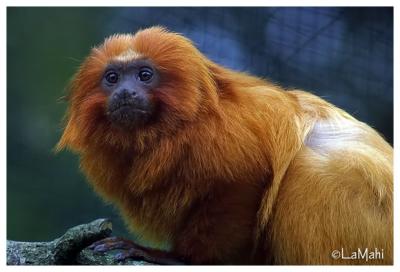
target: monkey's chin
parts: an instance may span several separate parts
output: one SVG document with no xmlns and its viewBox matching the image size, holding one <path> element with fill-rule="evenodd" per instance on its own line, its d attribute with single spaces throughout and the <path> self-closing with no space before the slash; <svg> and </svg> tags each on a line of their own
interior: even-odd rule
<svg viewBox="0 0 400 272">
<path fill-rule="evenodd" d="M 136 108 L 130 105 L 125 105 L 107 112 L 107 116 L 111 123 L 121 128 L 128 129 L 133 129 L 142 126 L 146 124 L 150 117 L 150 113 L 144 110 Z"/>
</svg>

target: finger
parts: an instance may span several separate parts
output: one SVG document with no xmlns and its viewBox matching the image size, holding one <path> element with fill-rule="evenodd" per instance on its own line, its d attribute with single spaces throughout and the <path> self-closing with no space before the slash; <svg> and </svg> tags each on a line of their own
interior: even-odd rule
<svg viewBox="0 0 400 272">
<path fill-rule="evenodd" d="M 102 244 L 109 243 L 116 241 L 120 239 L 121 239 L 121 238 L 113 236 L 114 237 L 108 237 L 100 240 L 93 243 L 89 246 L 88 247 L 89 249 L 93 249 L 97 246 Z"/>
</svg>

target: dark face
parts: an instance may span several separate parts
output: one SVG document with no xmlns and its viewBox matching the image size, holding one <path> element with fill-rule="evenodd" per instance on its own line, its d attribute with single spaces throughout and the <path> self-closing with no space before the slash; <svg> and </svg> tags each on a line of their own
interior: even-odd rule
<svg viewBox="0 0 400 272">
<path fill-rule="evenodd" d="M 159 75 L 150 61 L 144 60 L 134 60 L 130 62 L 116 62 L 109 64 L 105 70 L 102 81 L 102 87 L 108 94 L 107 115 L 109 119 L 113 124 L 126 128 L 133 128 L 148 122 L 152 115 L 154 110 L 154 106 L 151 97 L 152 89 L 158 86 Z"/>
</svg>

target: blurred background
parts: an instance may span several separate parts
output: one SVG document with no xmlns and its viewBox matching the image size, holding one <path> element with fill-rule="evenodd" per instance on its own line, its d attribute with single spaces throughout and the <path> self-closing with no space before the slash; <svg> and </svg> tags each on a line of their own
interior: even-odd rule
<svg viewBox="0 0 400 272">
<path fill-rule="evenodd" d="M 96 196 L 80 172 L 77 156 L 65 151 L 56 155 L 51 151 L 62 133 L 61 121 L 67 105 L 57 100 L 65 94 L 65 87 L 83 59 L 94 45 L 100 44 L 106 36 L 118 32 L 134 32 L 141 28 L 154 25 L 162 25 L 188 36 L 206 56 L 225 66 L 267 78 L 286 87 L 302 88 L 320 96 L 342 108 L 377 129 L 389 142 L 393 143 L 393 8 L 147 8 L 9 8 L 7 10 L 7 238 L 15 240 L 50 240 L 63 233 L 69 227 L 103 217 L 112 218 L 116 235 L 128 235 L 117 211 Z"/>
</svg>

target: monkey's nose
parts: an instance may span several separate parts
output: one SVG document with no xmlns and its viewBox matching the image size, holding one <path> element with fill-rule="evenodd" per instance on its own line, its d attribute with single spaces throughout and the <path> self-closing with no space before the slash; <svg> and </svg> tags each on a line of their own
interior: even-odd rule
<svg viewBox="0 0 400 272">
<path fill-rule="evenodd" d="M 127 100 L 133 98 L 135 98 L 137 95 L 136 91 L 133 90 L 123 89 L 115 92 L 114 91 L 113 98 L 118 99 Z"/>
<path fill-rule="evenodd" d="M 132 110 L 136 110 L 136 111 L 140 110 L 144 111 L 147 110 L 148 106 L 148 102 L 146 97 L 144 93 L 140 91 L 138 91 L 128 88 L 122 88 L 118 90 L 117 90 L 113 93 L 112 94 L 108 102 L 108 111 L 112 112 L 123 107 L 128 107 Z"/>
</svg>

